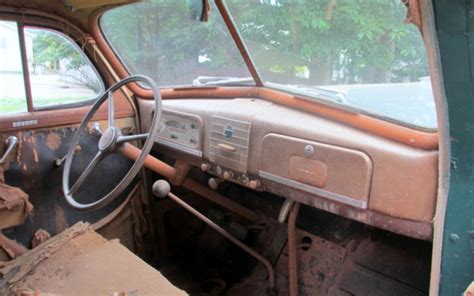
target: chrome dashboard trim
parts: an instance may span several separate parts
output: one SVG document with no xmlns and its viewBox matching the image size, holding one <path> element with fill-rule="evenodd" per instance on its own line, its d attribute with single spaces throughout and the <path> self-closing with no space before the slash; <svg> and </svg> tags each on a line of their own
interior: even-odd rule
<svg viewBox="0 0 474 296">
<path fill-rule="evenodd" d="M 158 138 L 156 138 L 155 141 L 157 143 L 164 146 L 195 156 L 202 158 L 203 153 L 201 152 L 203 151 L 198 150 L 182 145 L 169 141 Z"/>
<path fill-rule="evenodd" d="M 346 196 L 331 192 L 318 188 L 302 183 L 286 178 L 279 176 L 263 171 L 259 171 L 259 176 L 262 178 L 284 185 L 307 192 L 313 194 L 327 198 L 334 201 L 350 205 L 359 208 L 363 209 L 367 209 L 367 201 L 362 201 L 351 198 Z"/>
</svg>

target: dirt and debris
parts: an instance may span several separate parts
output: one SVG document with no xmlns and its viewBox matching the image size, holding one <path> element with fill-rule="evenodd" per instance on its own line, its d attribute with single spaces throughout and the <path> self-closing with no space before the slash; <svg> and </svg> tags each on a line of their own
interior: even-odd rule
<svg viewBox="0 0 474 296">
<path fill-rule="evenodd" d="M 54 223 L 55 221 L 55 227 L 56 233 L 59 233 L 66 229 L 69 225 L 68 223 L 62 207 L 58 205 L 55 205 L 54 210 L 55 214 L 55 218 Z"/>
<path fill-rule="evenodd" d="M 42 243 L 50 239 L 51 237 L 51 236 L 46 230 L 42 229 L 38 229 L 35 233 L 31 243 L 32 244 L 32 248 L 36 248 L 38 246 Z"/>
<path fill-rule="evenodd" d="M 300 295 L 326 295 L 329 289 L 334 283 L 335 278 L 341 269 L 347 252 L 345 248 L 325 240 L 307 232 L 297 229 L 296 235 L 298 244 L 297 246 L 298 274 L 298 287 Z M 264 282 L 260 280 L 260 273 L 257 267 L 251 274 L 233 287 L 228 291 L 227 295 L 264 295 L 266 290 Z M 276 279 L 276 289 L 279 295 L 288 295 L 288 249 L 287 245 L 281 254 L 275 267 Z"/>
<path fill-rule="evenodd" d="M 31 214 L 33 209 L 33 205 L 29 202 L 28 195 L 24 191 L 17 187 L 15 187 L 5 184 L 3 174 L 3 168 L 0 168 L 0 229 L 5 229 L 16 225 L 23 224 L 26 218 Z"/>
<path fill-rule="evenodd" d="M 84 233 L 89 229 L 89 225 L 86 223 L 78 223 L 60 235 L 56 236 L 41 247 L 36 248 L 12 261 L 6 263 L 0 270 L 0 295 L 8 295 L 14 291 L 18 291 L 18 289 L 25 290 L 22 288 L 29 288 L 19 286 L 24 280 L 26 276 L 30 274 L 40 263 L 49 258 L 60 249 L 69 241 L 75 237 Z"/>
<path fill-rule="evenodd" d="M 8 238 L 2 233 L 0 231 L 0 247 L 6 254 L 9 258 L 9 259 L 13 259 L 18 257 L 26 253 L 28 250 L 27 248 L 15 241 Z"/>
<path fill-rule="evenodd" d="M 25 292 L 32 291 L 39 294 L 32 295 L 51 295 L 47 293 L 63 295 L 151 295 L 157 294 L 166 295 L 186 295 L 183 291 L 173 286 L 162 275 L 120 244 L 118 240 L 106 240 L 91 229 L 89 224 L 79 222 L 20 257 L 5 264 L 0 270 L 0 295 L 25 295 Z"/>
</svg>

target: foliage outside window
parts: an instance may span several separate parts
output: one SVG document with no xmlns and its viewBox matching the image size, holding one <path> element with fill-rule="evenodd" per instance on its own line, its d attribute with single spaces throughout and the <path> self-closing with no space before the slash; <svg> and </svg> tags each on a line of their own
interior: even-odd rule
<svg viewBox="0 0 474 296">
<path fill-rule="evenodd" d="M 419 30 L 413 25 L 404 23 L 406 8 L 401 0 L 364 0 L 360 1 L 312 0 L 226 0 L 227 3 L 255 63 L 257 68 L 268 86 L 284 88 L 322 99 L 364 110 L 390 119 L 426 128 L 436 128 L 435 106 L 430 82 L 425 48 Z"/>
<path fill-rule="evenodd" d="M 24 29 L 25 38 L 31 38 L 32 50 L 27 50 L 29 67 L 30 79 L 34 107 L 43 107 L 61 104 L 68 104 L 91 100 L 97 97 L 104 89 L 102 82 L 97 73 L 92 67 L 82 51 L 67 37 L 57 32 L 39 28 L 28 27 Z"/>
<path fill-rule="evenodd" d="M 249 78 L 250 76 L 241 56 L 215 6 L 211 6 L 212 12 L 208 22 L 199 22 L 194 18 L 186 1 L 158 0 L 151 0 L 140 3 L 136 3 L 116 8 L 105 13 L 101 18 L 100 23 L 103 33 L 130 72 L 134 74 L 142 74 L 147 75 L 155 79 L 161 87 L 168 86 L 202 84 L 211 81 L 219 81 L 230 77 L 235 78 Z"/>
</svg>

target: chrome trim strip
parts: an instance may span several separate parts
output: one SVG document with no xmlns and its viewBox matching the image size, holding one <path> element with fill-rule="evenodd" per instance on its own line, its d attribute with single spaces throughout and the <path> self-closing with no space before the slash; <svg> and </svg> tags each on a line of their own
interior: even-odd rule
<svg viewBox="0 0 474 296">
<path fill-rule="evenodd" d="M 265 179 L 284 185 L 297 189 L 324 197 L 335 201 L 353 206 L 359 208 L 363 209 L 367 209 L 367 202 L 365 201 L 356 200 L 352 198 L 346 196 L 331 192 L 318 188 L 286 178 L 282 177 L 263 171 L 259 171 L 259 176 Z"/>
<path fill-rule="evenodd" d="M 201 158 L 203 154 L 202 151 L 198 150 L 179 144 L 162 139 L 157 137 L 155 140 L 155 142 L 159 144 L 188 154 L 199 157 Z"/>
</svg>

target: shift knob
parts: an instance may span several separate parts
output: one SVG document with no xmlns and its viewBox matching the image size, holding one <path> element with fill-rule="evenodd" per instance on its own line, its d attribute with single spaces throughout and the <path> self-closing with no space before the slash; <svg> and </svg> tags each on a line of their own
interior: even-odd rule
<svg viewBox="0 0 474 296">
<path fill-rule="evenodd" d="M 158 180 L 156 181 L 155 181 L 152 187 L 152 190 L 153 194 L 157 197 L 162 198 L 166 197 L 170 191 L 171 190 L 170 185 L 167 181 L 163 180 Z"/>
</svg>

